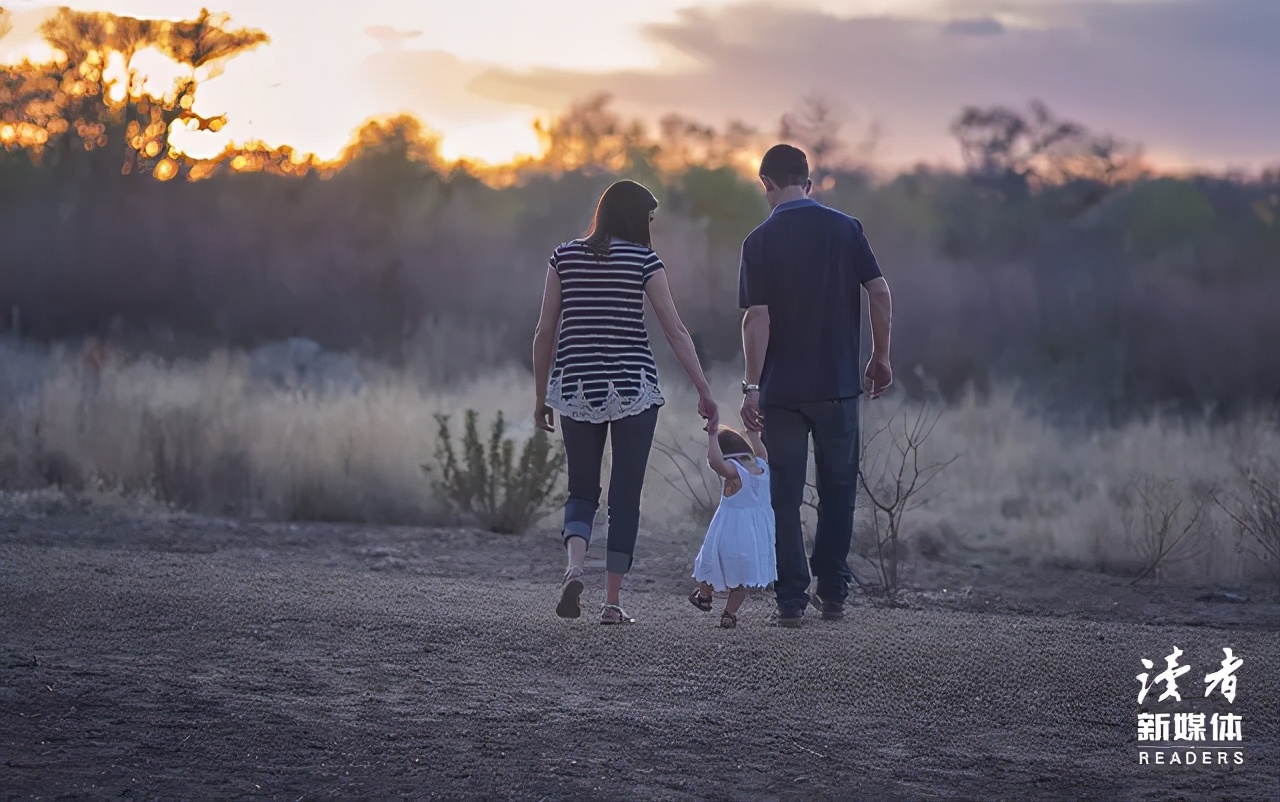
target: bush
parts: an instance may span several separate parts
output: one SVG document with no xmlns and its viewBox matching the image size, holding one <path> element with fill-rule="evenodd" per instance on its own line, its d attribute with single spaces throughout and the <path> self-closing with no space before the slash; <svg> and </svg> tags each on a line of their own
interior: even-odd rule
<svg viewBox="0 0 1280 802">
<path fill-rule="evenodd" d="M 1225 503 L 1215 496 L 1214 501 L 1227 513 L 1238 528 L 1240 550 L 1269 570 L 1272 579 L 1280 583 L 1280 461 L 1273 458 L 1237 467 L 1242 488 L 1235 494 L 1235 498 Z"/>
<path fill-rule="evenodd" d="M 454 448 L 447 415 L 437 414 L 438 434 L 435 471 L 429 466 L 423 466 L 424 473 L 439 473 L 434 486 L 456 512 L 475 519 L 484 528 L 497 533 L 521 534 L 554 506 L 554 490 L 565 464 L 564 453 L 552 450 L 551 443 L 545 432 L 539 429 L 526 442 L 516 466 L 514 441 L 506 436 L 506 424 L 500 411 L 495 418 L 487 445 L 482 443 L 478 434 L 477 413 L 473 410 L 467 410 L 460 459 Z"/>
</svg>

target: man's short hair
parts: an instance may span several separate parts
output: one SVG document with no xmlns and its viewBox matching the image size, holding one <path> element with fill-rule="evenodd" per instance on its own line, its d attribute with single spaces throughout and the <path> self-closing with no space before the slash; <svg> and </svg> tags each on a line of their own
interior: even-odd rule
<svg viewBox="0 0 1280 802">
<path fill-rule="evenodd" d="M 780 189 L 790 186 L 803 185 L 809 178 L 809 168 L 806 155 L 802 150 L 790 145 L 778 144 L 769 149 L 762 158 L 759 175 L 770 180 Z"/>
</svg>

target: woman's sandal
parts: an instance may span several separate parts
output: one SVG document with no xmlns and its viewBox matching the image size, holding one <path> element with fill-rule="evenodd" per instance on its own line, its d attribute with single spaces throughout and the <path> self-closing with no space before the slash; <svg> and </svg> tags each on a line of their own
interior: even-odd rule
<svg viewBox="0 0 1280 802">
<path fill-rule="evenodd" d="M 582 569 L 574 567 L 567 570 L 562 584 L 559 602 L 556 608 L 557 616 L 568 619 L 575 619 L 581 616 L 580 597 L 584 589 L 584 583 L 582 579 Z"/>
<path fill-rule="evenodd" d="M 689 601 L 698 609 L 705 612 L 711 611 L 713 607 L 713 597 L 709 595 L 703 595 L 699 589 L 695 588 L 688 597 Z"/>
<path fill-rule="evenodd" d="M 620 606 L 616 605 L 605 604 L 602 609 L 600 621 L 601 625 L 631 624 L 636 620 L 628 615 Z"/>
<path fill-rule="evenodd" d="M 736 615 L 727 611 L 723 611 L 721 616 L 720 623 L 721 628 L 731 629 L 736 627 L 738 619 Z"/>
</svg>

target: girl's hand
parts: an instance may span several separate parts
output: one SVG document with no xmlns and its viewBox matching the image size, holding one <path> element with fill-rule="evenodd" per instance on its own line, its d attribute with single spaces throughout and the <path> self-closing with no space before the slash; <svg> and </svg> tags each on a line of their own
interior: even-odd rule
<svg viewBox="0 0 1280 802">
<path fill-rule="evenodd" d="M 542 400 L 538 400 L 535 404 L 535 410 L 534 417 L 536 426 L 540 429 L 547 432 L 554 432 L 554 410 Z"/>
</svg>

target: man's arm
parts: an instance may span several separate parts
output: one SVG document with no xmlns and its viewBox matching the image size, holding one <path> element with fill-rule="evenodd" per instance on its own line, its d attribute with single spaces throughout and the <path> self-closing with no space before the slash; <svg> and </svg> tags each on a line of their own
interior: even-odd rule
<svg viewBox="0 0 1280 802">
<path fill-rule="evenodd" d="M 760 241 L 757 233 L 753 232 L 743 243 L 740 268 L 739 307 L 746 310 L 742 325 L 743 347 L 745 366 L 744 384 L 759 386 L 769 341 L 770 318 L 768 305 L 770 300 L 770 277 L 764 267 Z M 763 419 L 759 406 L 759 391 L 755 390 L 745 394 L 741 414 L 744 426 L 750 431 L 762 431 Z"/>
<path fill-rule="evenodd" d="M 872 333 L 872 356 L 867 366 L 865 375 L 868 385 L 868 391 L 871 398 L 878 398 L 893 382 L 893 375 L 890 358 L 890 340 L 892 324 L 892 300 L 887 281 L 881 276 L 866 282 L 863 286 L 868 296 Z"/>
<path fill-rule="evenodd" d="M 751 385 L 759 385 L 769 342 L 770 320 L 769 307 L 762 305 L 748 307 L 743 319 L 742 330 L 743 346 L 745 362 L 745 383 Z M 760 432 L 763 427 L 763 419 L 759 405 L 760 396 L 759 389 L 754 389 L 745 394 L 741 412 L 743 422 L 749 431 Z"/>
</svg>

